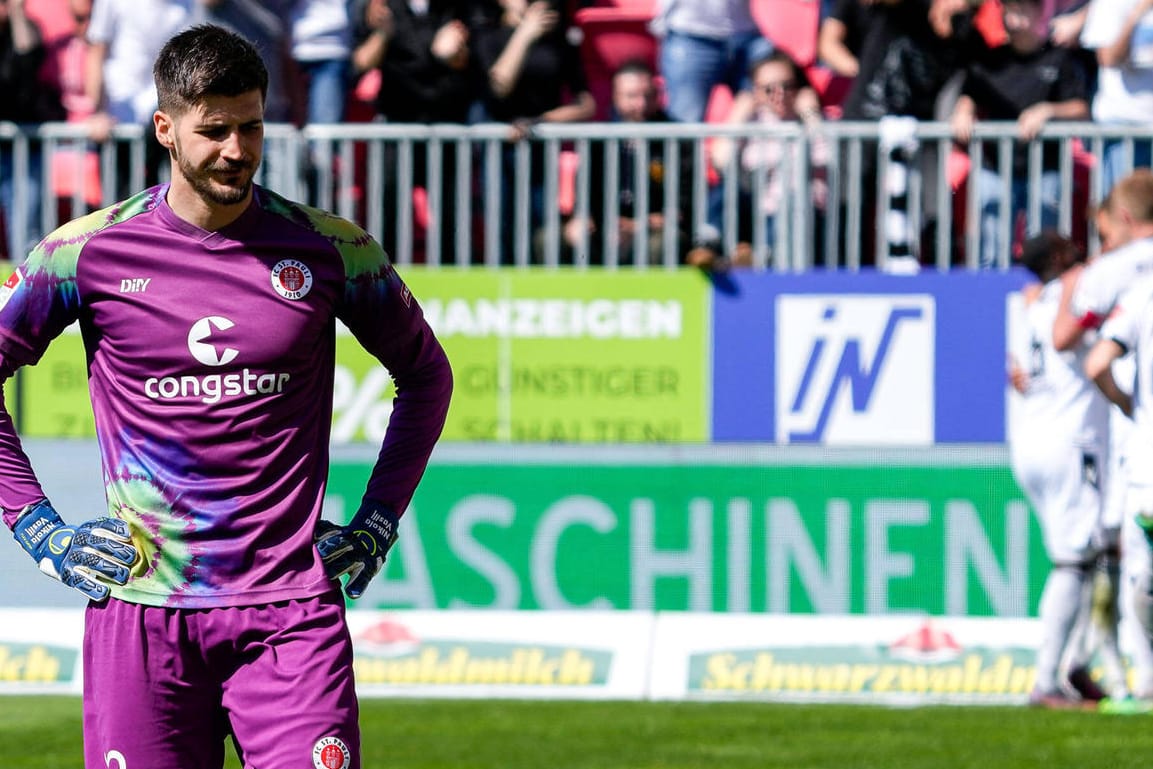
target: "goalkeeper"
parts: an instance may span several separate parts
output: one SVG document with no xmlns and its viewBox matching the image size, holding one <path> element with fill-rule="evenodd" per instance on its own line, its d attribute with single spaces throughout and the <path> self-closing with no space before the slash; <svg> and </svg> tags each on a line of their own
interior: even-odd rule
<svg viewBox="0 0 1153 769">
<path fill-rule="evenodd" d="M 85 765 L 90 769 L 220 769 L 230 734 L 244 766 L 360 768 L 360 740 L 344 596 L 359 598 L 380 569 L 444 424 L 452 385 L 449 364 L 419 306 L 374 240 L 352 223 L 283 198 L 253 182 L 262 154 L 267 71 L 254 47 L 222 28 L 198 25 L 169 39 L 154 64 L 159 107 L 154 116 L 155 137 L 170 153 L 171 181 L 63 226 L 40 243 L 0 290 L 0 382 L 41 357 L 51 340 L 76 321 L 82 331 L 107 501 L 86 523 L 68 524 L 47 500 L 0 399 L 0 513 L 40 570 L 88 597 L 83 645 Z M 347 526 L 319 520 L 328 471 L 337 320 L 388 369 L 398 385 L 394 412 L 360 507 Z"/>
</svg>

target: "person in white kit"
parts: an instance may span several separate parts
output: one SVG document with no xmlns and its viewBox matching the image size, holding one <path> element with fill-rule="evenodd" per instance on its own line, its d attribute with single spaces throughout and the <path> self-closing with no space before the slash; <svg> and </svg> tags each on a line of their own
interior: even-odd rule
<svg viewBox="0 0 1153 769">
<path fill-rule="evenodd" d="M 1116 310 L 1102 326 L 1099 339 L 1086 358 L 1085 371 L 1113 402 L 1132 413 L 1134 425 L 1127 449 L 1128 482 L 1125 508 L 1126 518 L 1134 522 L 1133 530 L 1143 533 L 1144 538 L 1126 538 L 1126 569 L 1133 577 L 1131 605 L 1148 639 L 1153 638 L 1153 497 L 1153 396 L 1153 382 L 1149 376 L 1138 376 L 1131 396 L 1119 386 L 1114 369 L 1118 360 L 1131 352 L 1138 371 L 1149 371 L 1153 363 L 1153 274 L 1139 279 L 1122 297 Z"/>
<path fill-rule="evenodd" d="M 1109 448 L 1109 403 L 1083 372 L 1084 345 L 1059 353 L 1052 345 L 1052 328 L 1063 290 L 1062 274 L 1079 270 L 1085 258 L 1071 241 L 1048 230 L 1025 243 L 1021 263 L 1041 281 L 1025 290 L 1025 334 L 1019 334 L 1010 348 L 1010 381 L 1021 396 L 1009 441 L 1012 471 L 1040 518 L 1046 551 L 1053 567 L 1046 579 L 1039 610 L 1042 635 L 1036 658 L 1036 682 L 1029 698 L 1030 705 L 1055 708 L 1078 707 L 1097 698 L 1083 693 L 1088 655 L 1083 640 L 1091 611 L 1090 590 L 1097 554 L 1096 534 L 1101 511 Z"/>
<path fill-rule="evenodd" d="M 1137 169 L 1119 181 L 1100 205 L 1098 218 L 1102 236 L 1102 254 L 1088 265 L 1076 281 L 1068 284 L 1053 329 L 1053 346 L 1062 351 L 1072 349 L 1091 332 L 1095 332 L 1113 311 L 1122 294 L 1144 274 L 1153 274 L 1153 173 L 1148 169 Z M 1132 601 L 1128 596 L 1137 576 L 1128 559 L 1118 565 L 1119 552 L 1134 553 L 1144 547 L 1143 537 L 1130 516 L 1125 514 L 1130 474 L 1127 470 L 1127 445 L 1131 428 L 1129 419 L 1115 409 L 1111 421 L 1111 469 L 1102 516 L 1101 536 L 1106 560 L 1104 574 L 1118 582 L 1113 595 L 1125 592 L 1119 603 L 1123 615 L 1132 614 Z M 1121 628 L 1132 637 L 1132 660 L 1135 671 L 1133 694 L 1142 699 L 1153 699 L 1153 648 L 1134 623 L 1122 616 Z M 1113 373 L 1126 391 L 1132 391 L 1133 368 L 1121 373 L 1127 363 L 1121 362 Z M 1126 575 L 1122 584 L 1119 574 L 1122 569 Z"/>
</svg>

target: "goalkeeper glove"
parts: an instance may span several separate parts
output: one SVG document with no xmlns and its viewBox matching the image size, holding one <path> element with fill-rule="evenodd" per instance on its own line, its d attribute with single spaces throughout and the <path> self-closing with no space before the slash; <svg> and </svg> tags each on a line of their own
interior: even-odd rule
<svg viewBox="0 0 1153 769">
<path fill-rule="evenodd" d="M 126 584 L 131 567 L 140 555 L 132 542 L 128 525 L 125 521 L 108 517 L 96 519 L 74 527 L 65 524 L 48 501 L 44 500 L 25 509 L 17 519 L 13 531 L 18 542 L 38 564 L 41 571 L 66 585 L 79 591 L 95 601 L 102 601 L 108 597 L 110 590 L 107 583 Z"/>
<path fill-rule="evenodd" d="M 398 515 L 388 508 L 372 500 L 365 500 L 347 526 L 341 526 L 326 520 L 319 520 L 315 536 L 315 543 L 327 575 L 335 580 L 346 574 L 350 576 L 344 590 L 349 598 L 355 599 L 360 597 L 373 577 L 377 575 L 383 566 L 387 553 L 397 538 Z"/>
</svg>

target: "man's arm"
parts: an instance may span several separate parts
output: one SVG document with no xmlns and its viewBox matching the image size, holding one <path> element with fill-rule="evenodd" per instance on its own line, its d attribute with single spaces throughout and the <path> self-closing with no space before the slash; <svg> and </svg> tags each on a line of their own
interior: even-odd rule
<svg viewBox="0 0 1153 769">
<path fill-rule="evenodd" d="M 19 439 L 13 420 L 6 407 L 3 390 L 4 383 L 13 375 L 14 366 L 6 362 L 2 351 L 0 351 L 0 513 L 6 527 L 12 529 L 19 514 L 26 508 L 47 499 Z"/>
<path fill-rule="evenodd" d="M 1090 114 L 1088 101 L 1080 98 L 1075 98 L 1057 102 L 1043 102 L 1032 105 L 1021 112 L 1018 118 L 1018 134 L 1022 140 L 1030 141 L 1037 137 L 1046 124 L 1053 120 L 1087 120 Z"/>
<path fill-rule="evenodd" d="M 1126 352 L 1120 343 L 1113 339 L 1103 338 L 1096 343 L 1087 355 L 1084 365 L 1085 374 L 1093 380 L 1102 393 L 1128 416 L 1132 416 L 1132 397 L 1118 386 L 1111 369 L 1113 361 L 1122 356 Z"/>
<path fill-rule="evenodd" d="M 361 271 L 348 277 L 344 300 L 338 314 L 362 346 L 382 363 L 394 379 L 397 393 L 386 433 L 359 509 L 345 527 L 321 520 L 316 531 L 316 547 L 328 575 L 334 579 L 348 575 L 345 591 L 350 598 L 360 597 L 373 577 L 381 570 L 388 551 L 396 540 L 399 520 L 406 510 L 419 483 L 445 423 L 452 390 L 452 374 L 448 359 L 411 292 L 392 268 L 380 247 L 370 240 L 371 255 L 354 254 L 356 267 Z"/>
<path fill-rule="evenodd" d="M 1133 34 L 1138 24 L 1147 12 L 1153 8 L 1153 0 L 1139 0 L 1126 15 L 1116 38 L 1109 44 L 1101 46 L 1097 50 L 1098 63 L 1104 67 L 1121 67 L 1126 63 L 1130 55 Z"/>
<path fill-rule="evenodd" d="M 1078 318 L 1073 312 L 1071 306 L 1072 297 L 1084 268 L 1075 267 L 1066 271 L 1061 277 L 1062 289 L 1059 305 L 1053 328 L 1053 345 L 1059 351 L 1067 351 L 1073 349 L 1081 340 L 1086 330 L 1095 324 L 1084 318 Z"/>
<path fill-rule="evenodd" d="M 103 517 L 74 526 L 66 525 L 47 499 L 22 447 L 12 419 L 4 404 L 2 386 L 12 375 L 13 367 L 5 361 L 0 350 L 0 513 L 6 526 L 11 529 L 17 542 L 30 556 L 42 572 L 96 601 L 104 600 L 110 593 L 109 584 L 125 585 L 139 556 L 126 521 Z"/>
<path fill-rule="evenodd" d="M 828 17 L 821 23 L 818 36 L 818 58 L 838 75 L 848 78 L 855 78 L 859 71 L 859 62 L 857 58 L 847 45 L 848 29 L 844 22 L 838 18 Z"/>
</svg>

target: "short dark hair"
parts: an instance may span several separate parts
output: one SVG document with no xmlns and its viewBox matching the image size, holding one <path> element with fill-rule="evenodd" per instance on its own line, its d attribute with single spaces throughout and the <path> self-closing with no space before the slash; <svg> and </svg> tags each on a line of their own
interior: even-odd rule
<svg viewBox="0 0 1153 769">
<path fill-rule="evenodd" d="M 642 75 L 650 77 L 655 77 L 655 72 L 653 67 L 648 64 L 645 60 L 638 58 L 634 58 L 625 61 L 617 68 L 613 74 L 614 78 L 620 75 L 630 74 L 637 75 Z"/>
<path fill-rule="evenodd" d="M 268 83 L 267 69 L 257 49 L 241 36 L 219 26 L 205 24 L 191 27 L 168 40 L 158 55 L 152 70 L 157 90 L 159 109 L 168 112 L 181 113 L 208 96 L 237 96 L 258 89 L 264 99 L 267 95 Z"/>
<path fill-rule="evenodd" d="M 1073 254 L 1072 262 L 1079 262 L 1084 260 L 1084 255 L 1073 241 L 1055 230 L 1047 228 L 1038 234 L 1031 237 L 1021 245 L 1019 263 L 1040 280 L 1048 280 L 1047 274 L 1052 268 L 1054 256 L 1062 251 Z"/>
<path fill-rule="evenodd" d="M 770 53 L 751 62 L 748 68 L 748 74 L 750 78 L 754 77 L 756 72 L 762 67 L 771 63 L 779 63 L 784 65 L 790 70 L 792 78 L 799 88 L 811 87 L 811 83 L 803 67 L 787 52 L 779 48 L 774 48 Z"/>
</svg>

